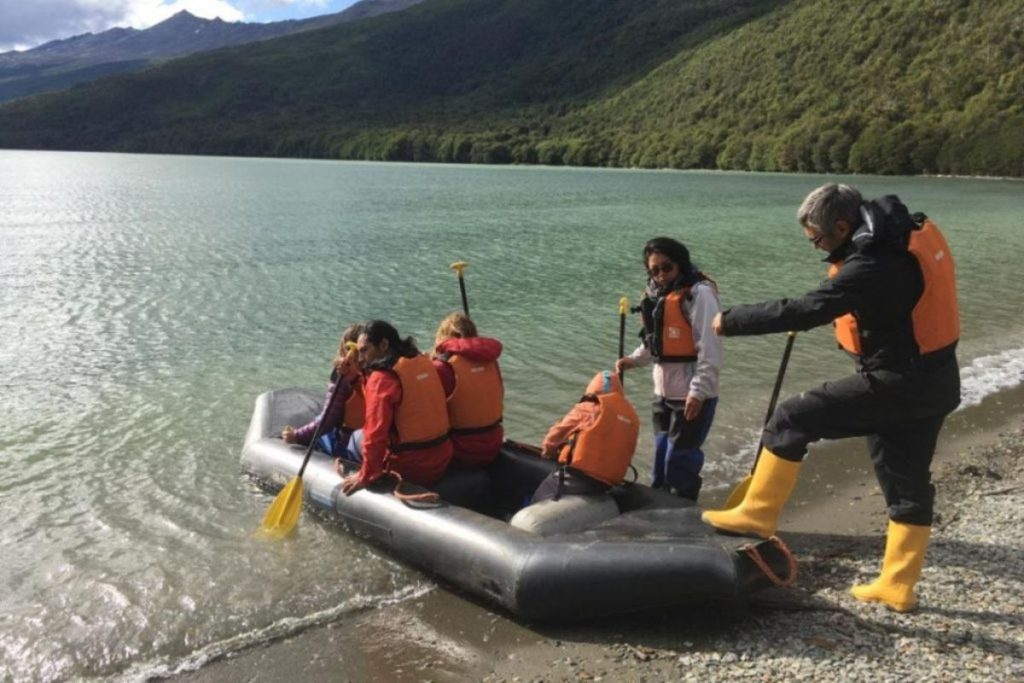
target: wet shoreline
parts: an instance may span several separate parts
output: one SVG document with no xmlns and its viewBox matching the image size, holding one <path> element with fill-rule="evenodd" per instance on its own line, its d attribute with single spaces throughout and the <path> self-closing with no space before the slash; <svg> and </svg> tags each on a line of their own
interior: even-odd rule
<svg viewBox="0 0 1024 683">
<path fill-rule="evenodd" d="M 1024 558 L 1018 532 L 1008 536 L 1007 529 L 1019 529 L 1024 491 L 1024 385 L 989 397 L 982 404 L 959 411 L 947 420 L 933 467 L 937 492 L 937 521 L 920 590 L 921 608 L 917 614 L 897 615 L 877 606 L 857 603 L 846 592 L 851 583 L 869 578 L 876 572 L 881 557 L 886 514 L 862 439 L 823 444 L 812 451 L 780 522 L 780 533 L 801 561 L 796 587 L 766 591 L 746 603 L 681 606 L 662 612 L 569 624 L 531 624 L 518 622 L 489 606 L 441 587 L 406 603 L 365 611 L 285 639 L 234 654 L 174 680 L 201 681 L 269 681 L 295 675 L 305 680 L 402 681 L 552 681 L 777 678 L 808 675 L 830 666 L 846 680 L 872 680 L 901 671 L 903 677 L 960 680 L 981 677 L 1006 680 L 1024 674 L 1024 640 L 1020 607 Z M 726 497 L 730 488 L 719 486 L 701 502 L 709 508 Z"/>
</svg>

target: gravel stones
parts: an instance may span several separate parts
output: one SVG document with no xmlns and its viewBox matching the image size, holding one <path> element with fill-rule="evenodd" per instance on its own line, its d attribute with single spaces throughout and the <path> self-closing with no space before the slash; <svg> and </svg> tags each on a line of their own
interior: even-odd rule
<svg viewBox="0 0 1024 683">
<path fill-rule="evenodd" d="M 600 627 L 560 633 L 559 642 L 567 659 L 540 675 L 543 681 L 613 680 L 634 681 L 803 681 L 830 680 L 903 683 L 907 681 L 1024 681 L 1024 544 L 1021 533 L 1024 510 L 1024 429 L 1002 434 L 994 445 L 967 451 L 935 472 L 941 517 L 934 528 L 921 581 L 918 585 L 919 610 L 898 615 L 881 605 L 861 603 L 848 594 L 850 584 L 874 579 L 880 568 L 885 538 L 821 533 L 782 535 L 798 555 L 801 571 L 795 588 L 765 591 L 743 608 L 705 605 L 617 625 L 611 636 Z M 508 680 L 502 671 L 492 671 L 484 681 Z"/>
</svg>

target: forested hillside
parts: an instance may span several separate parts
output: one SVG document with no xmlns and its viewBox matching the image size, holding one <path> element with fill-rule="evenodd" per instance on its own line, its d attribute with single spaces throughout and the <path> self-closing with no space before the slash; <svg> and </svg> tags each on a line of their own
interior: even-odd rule
<svg viewBox="0 0 1024 683">
<path fill-rule="evenodd" d="M 427 0 L 401 13 L 178 60 L 142 73 L 108 79 L 61 94 L 24 99 L 0 108 L 0 147 L 15 147 L 500 163 L 529 163 L 836 172 L 949 173 L 1024 176 L 1024 17 L 1017 0 L 879 0 L 865 4 L 826 0 Z"/>
<path fill-rule="evenodd" d="M 692 53 L 681 53 L 632 87 L 587 109 L 568 128 L 584 139 L 609 139 L 616 163 L 663 166 L 714 166 L 733 169 L 903 174 L 936 173 L 1024 175 L 1024 6 L 1014 1 L 977 2 L 929 0 L 853 3 L 840 0 L 793 2 Z"/>
</svg>

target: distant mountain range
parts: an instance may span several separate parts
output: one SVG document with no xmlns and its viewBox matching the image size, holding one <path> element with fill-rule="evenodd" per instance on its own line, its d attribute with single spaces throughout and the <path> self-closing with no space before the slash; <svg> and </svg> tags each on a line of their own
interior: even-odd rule
<svg viewBox="0 0 1024 683">
<path fill-rule="evenodd" d="M 847 0 L 426 0 L 406 10 L 165 61 L 154 67 L 0 105 L 0 148 L 305 157 L 467 163 L 502 163 L 659 168 L 710 168 L 791 172 L 1024 176 L 1024 29 L 1019 0 L 954 1 L 892 0 L 852 3 Z"/>
<path fill-rule="evenodd" d="M 76 84 L 115 74 L 142 70 L 162 60 L 268 39 L 303 31 L 327 27 L 404 9 L 423 0 L 363 0 L 339 13 L 306 19 L 265 23 L 226 22 L 218 18 L 210 20 L 199 18 L 184 10 L 164 21 L 147 29 L 115 28 L 97 34 L 89 33 L 50 42 L 29 50 L 0 53 L 0 102 L 37 93 L 63 89 Z"/>
</svg>

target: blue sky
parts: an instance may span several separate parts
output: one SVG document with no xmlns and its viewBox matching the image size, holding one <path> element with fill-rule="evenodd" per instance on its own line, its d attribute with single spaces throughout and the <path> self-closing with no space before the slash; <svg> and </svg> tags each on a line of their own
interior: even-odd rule
<svg viewBox="0 0 1024 683">
<path fill-rule="evenodd" d="M 0 0 L 0 52 L 16 49 L 27 49 L 48 41 L 89 32 L 97 33 L 117 26 L 140 28 L 147 28 L 182 10 L 207 18 L 218 16 L 227 21 L 265 22 L 314 16 L 338 12 L 354 4 L 358 0 Z"/>
</svg>

